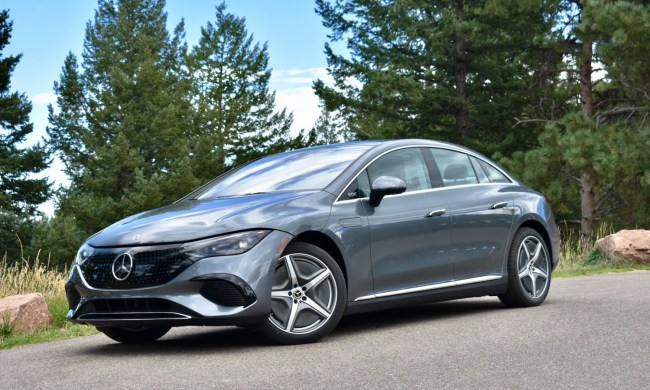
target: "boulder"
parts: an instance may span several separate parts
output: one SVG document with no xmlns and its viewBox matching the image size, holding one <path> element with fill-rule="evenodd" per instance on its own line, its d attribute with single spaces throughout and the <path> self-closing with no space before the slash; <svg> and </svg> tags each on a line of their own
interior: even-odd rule
<svg viewBox="0 0 650 390">
<path fill-rule="evenodd" d="M 46 303 L 42 294 L 38 293 L 32 293 L 30 294 L 10 296 L 0 299 L 0 324 L 7 320 L 11 323 L 16 331 L 27 331 L 45 326 L 53 322 L 53 318 L 47 307 Z"/>
<path fill-rule="evenodd" d="M 634 260 L 639 263 L 650 264 L 650 230 L 622 230 L 614 234 L 605 237 L 595 242 L 595 247 L 611 258 L 625 258 Z"/>
</svg>

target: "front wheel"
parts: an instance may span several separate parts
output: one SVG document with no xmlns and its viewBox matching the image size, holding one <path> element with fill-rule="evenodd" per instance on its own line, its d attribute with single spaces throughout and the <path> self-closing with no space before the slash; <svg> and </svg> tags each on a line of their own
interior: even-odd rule
<svg viewBox="0 0 650 390">
<path fill-rule="evenodd" d="M 102 327 L 98 326 L 97 329 L 113 340 L 123 343 L 132 344 L 153 342 L 166 334 L 171 328 L 169 327 Z"/>
<path fill-rule="evenodd" d="M 527 307 L 540 305 L 545 299 L 549 291 L 551 279 L 551 263 L 546 244 L 538 232 L 529 228 L 521 228 L 515 235 L 508 259 L 508 289 L 505 294 L 499 295 L 499 299 L 508 307 Z"/>
<path fill-rule="evenodd" d="M 313 245 L 305 243 L 293 243 L 288 247 L 276 266 L 274 273 L 271 300 L 271 314 L 262 327 L 263 332 L 274 341 L 284 344 L 302 344 L 316 341 L 328 334 L 336 327 L 344 311 L 347 297 L 347 291 L 344 276 L 336 261 L 325 251 Z"/>
</svg>

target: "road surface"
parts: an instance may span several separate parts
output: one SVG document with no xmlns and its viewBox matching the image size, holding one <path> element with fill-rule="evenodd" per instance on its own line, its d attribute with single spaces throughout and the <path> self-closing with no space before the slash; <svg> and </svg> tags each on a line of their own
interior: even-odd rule
<svg viewBox="0 0 650 390">
<path fill-rule="evenodd" d="M 553 280 L 548 300 L 540 307 L 523 309 L 505 309 L 496 298 L 481 298 L 441 303 L 346 317 L 333 334 L 316 344 L 296 346 L 279 346 L 268 343 L 261 335 L 237 328 L 176 328 L 158 342 L 142 346 L 120 345 L 101 335 L 27 346 L 0 351 L 0 388 L 166 389 L 179 388 L 311 389 L 516 388 L 648 388 L 650 381 L 650 271 L 625 273 Z"/>
</svg>

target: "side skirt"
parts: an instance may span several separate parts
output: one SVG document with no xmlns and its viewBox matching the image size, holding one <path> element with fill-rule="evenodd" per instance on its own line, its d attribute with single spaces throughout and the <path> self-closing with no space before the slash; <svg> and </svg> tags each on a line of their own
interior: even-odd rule
<svg viewBox="0 0 650 390">
<path fill-rule="evenodd" d="M 454 285 L 445 288 L 431 289 L 409 293 L 403 293 L 386 296 L 375 295 L 375 298 L 371 297 L 366 299 L 348 302 L 345 314 L 354 314 L 387 309 L 407 305 L 414 305 L 426 303 L 431 303 L 464 298 L 503 294 L 507 289 L 508 284 L 507 277 L 504 275 L 498 279 L 490 280 L 483 282 L 470 284 Z"/>
</svg>

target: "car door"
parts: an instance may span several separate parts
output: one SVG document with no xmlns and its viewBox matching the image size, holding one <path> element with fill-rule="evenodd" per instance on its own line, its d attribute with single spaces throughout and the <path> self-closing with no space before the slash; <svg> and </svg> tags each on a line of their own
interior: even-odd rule
<svg viewBox="0 0 650 390">
<path fill-rule="evenodd" d="M 452 225 L 452 259 L 454 266 L 454 280 L 463 281 L 486 276 L 502 276 L 514 217 L 512 196 L 508 189 L 510 182 L 508 178 L 489 164 L 461 152 L 443 149 L 431 148 L 431 152 L 442 177 L 445 188 L 445 198 L 449 199 L 448 210 Z"/>
<path fill-rule="evenodd" d="M 453 267 L 451 263 L 451 243 L 450 216 L 446 214 L 447 204 L 438 197 L 432 187 L 437 185 L 430 175 L 421 148 L 405 148 L 390 152 L 378 158 L 361 174 L 368 174 L 368 184 L 380 176 L 390 176 L 399 178 L 406 183 L 406 191 L 398 195 L 386 196 L 376 208 L 364 202 L 370 230 L 370 241 L 374 290 L 376 295 L 396 293 L 400 290 L 449 282 L 453 277 Z"/>
</svg>

